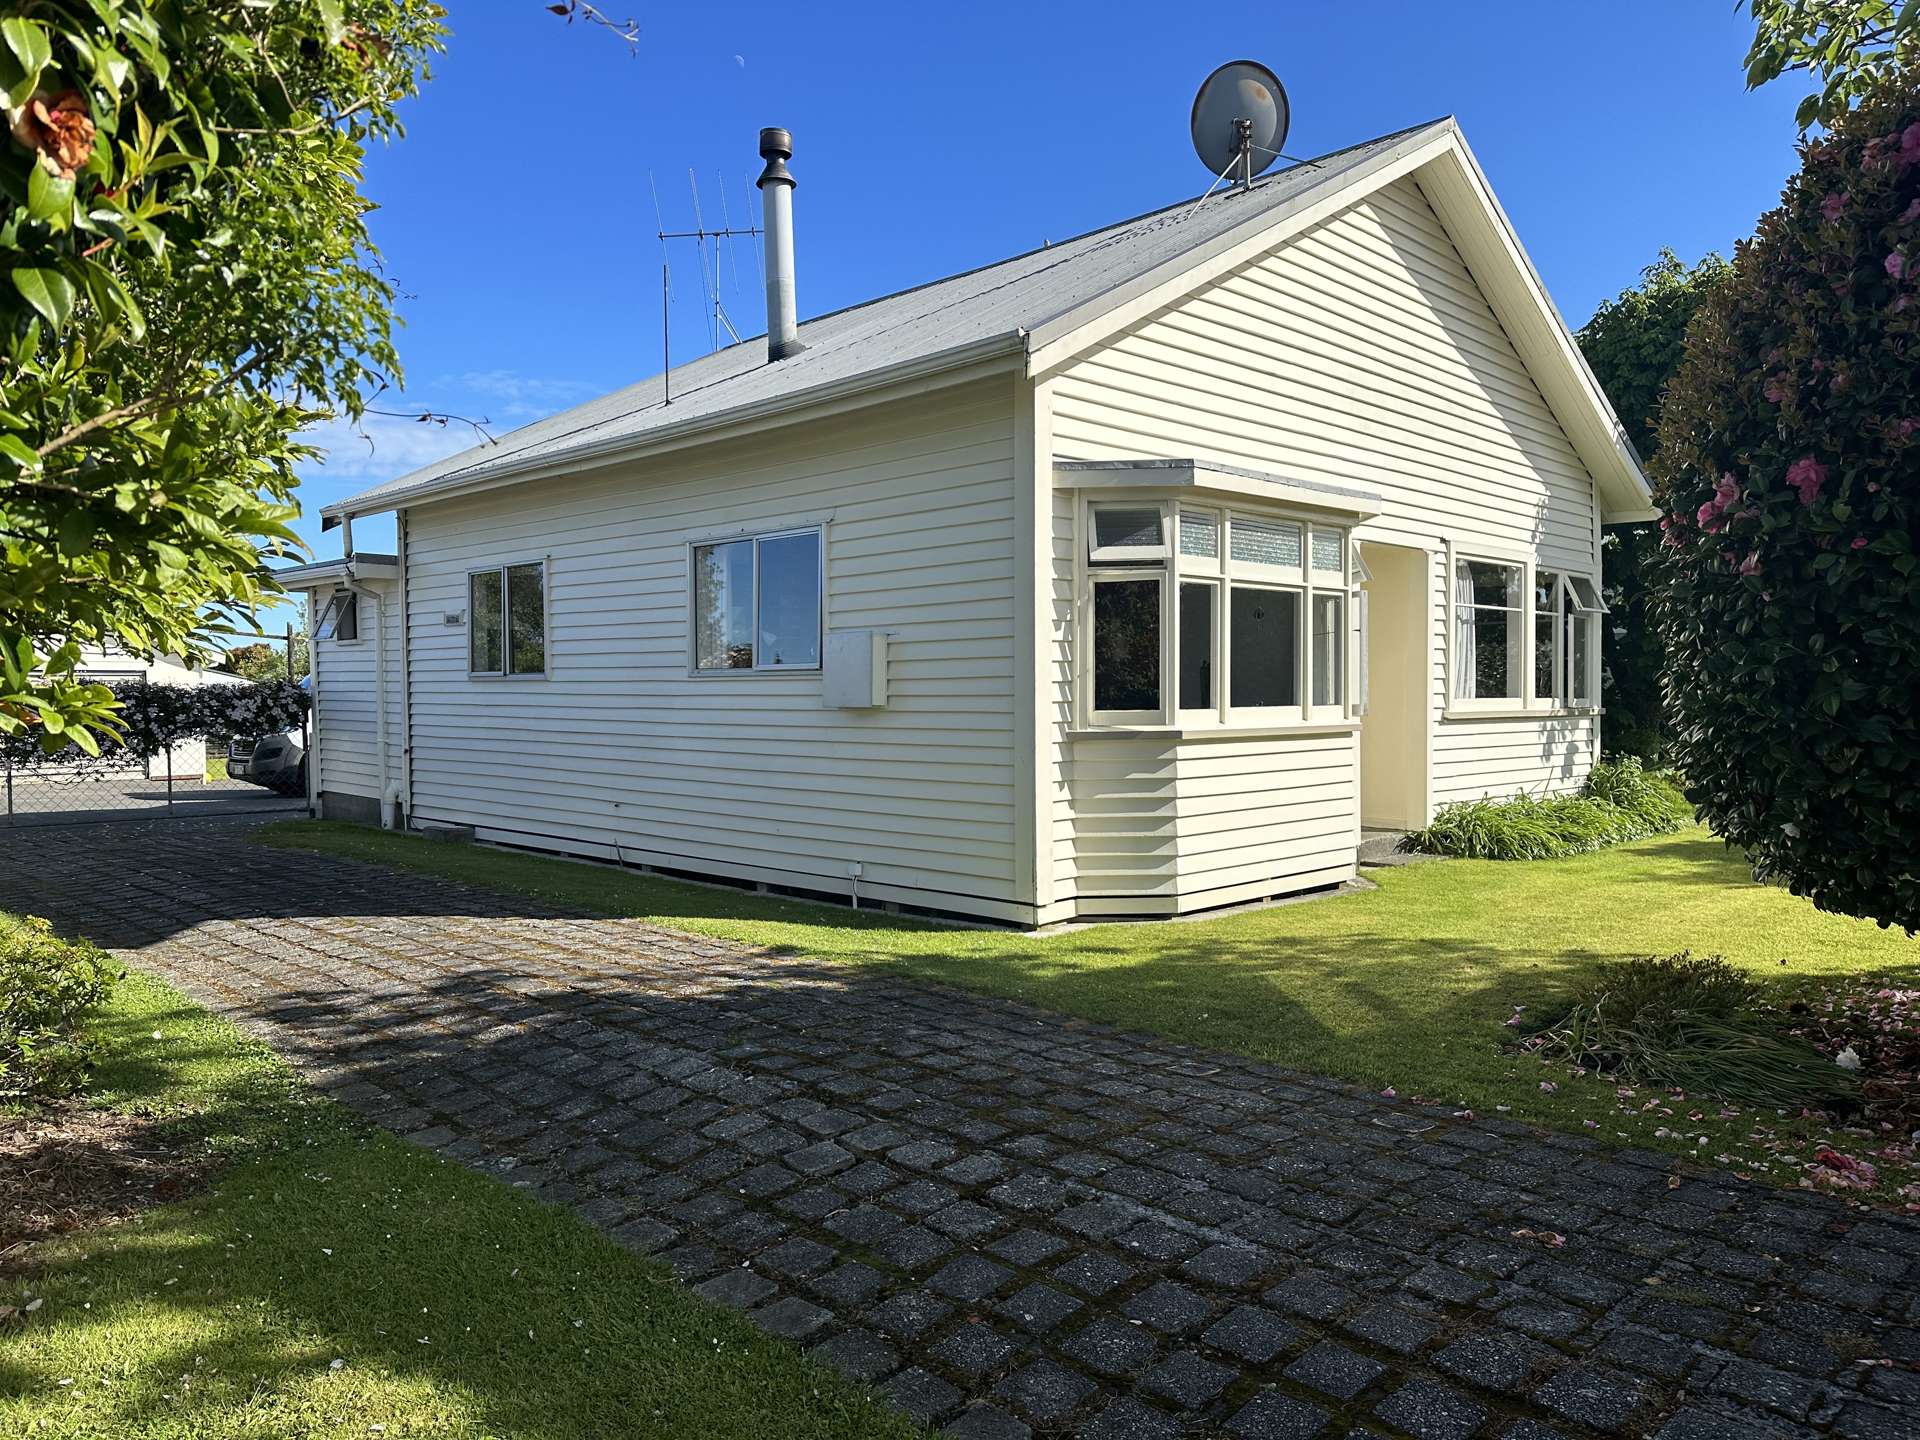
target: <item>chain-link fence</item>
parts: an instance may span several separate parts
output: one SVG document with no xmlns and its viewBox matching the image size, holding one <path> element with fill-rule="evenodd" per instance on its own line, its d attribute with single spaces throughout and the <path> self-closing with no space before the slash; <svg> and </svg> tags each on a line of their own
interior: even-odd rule
<svg viewBox="0 0 1920 1440">
<path fill-rule="evenodd" d="M 33 736 L 0 737 L 0 827 L 279 811 L 307 813 L 305 758 L 309 731 L 303 695 L 291 685 L 304 677 L 303 637 L 287 634 L 250 636 L 254 675 L 127 660 L 82 667 L 81 677 L 110 684 L 122 702 L 126 739 L 91 756 L 73 744 L 49 755 Z"/>
</svg>

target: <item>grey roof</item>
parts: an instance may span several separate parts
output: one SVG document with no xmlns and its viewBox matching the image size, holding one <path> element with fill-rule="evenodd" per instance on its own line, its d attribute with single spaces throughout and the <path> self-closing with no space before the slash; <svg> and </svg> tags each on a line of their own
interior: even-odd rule
<svg viewBox="0 0 1920 1440">
<path fill-rule="evenodd" d="M 1195 253 L 1225 248 L 1288 208 L 1390 160 L 1454 125 L 1450 118 L 1425 123 L 1262 176 L 1248 191 L 1224 190 L 1196 207 L 1193 199 L 1006 260 L 812 319 L 798 329 L 805 351 L 769 364 L 763 338 L 746 340 L 671 370 L 669 404 L 657 375 L 354 495 L 322 509 L 327 517 L 376 511 L 431 494 L 576 457 L 604 454 L 719 421 L 734 412 L 773 406 L 871 377 L 933 368 L 1022 346 L 1032 330 L 1103 297 L 1118 296 L 1171 264 L 1189 263 Z"/>
</svg>

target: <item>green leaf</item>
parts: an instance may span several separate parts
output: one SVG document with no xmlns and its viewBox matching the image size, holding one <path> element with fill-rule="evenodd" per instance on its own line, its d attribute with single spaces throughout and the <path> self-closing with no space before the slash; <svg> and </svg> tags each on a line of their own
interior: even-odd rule
<svg viewBox="0 0 1920 1440">
<path fill-rule="evenodd" d="M 45 26 L 39 22 L 16 16 L 0 21 L 0 35 L 22 75 L 10 83 L 7 94 L 9 104 L 16 107 L 25 104 L 37 88 L 41 74 L 52 57 L 51 42 Z"/>
<path fill-rule="evenodd" d="M 71 223 L 75 184 L 71 178 L 61 178 L 51 174 L 43 165 L 35 163 L 31 167 L 28 185 L 28 213 L 34 219 L 49 223 L 56 230 L 66 230 Z"/>
<path fill-rule="evenodd" d="M 27 302 L 57 329 L 63 329 L 72 311 L 75 295 L 72 283 L 59 271 L 48 268 L 22 267 L 12 270 L 11 276 L 14 287 Z"/>
<path fill-rule="evenodd" d="M 0 435 L 0 452 L 14 459 L 25 469 L 36 470 L 40 467 L 40 459 L 35 451 L 15 434 Z"/>
<path fill-rule="evenodd" d="M 325 30 L 327 40 L 329 44 L 338 45 L 347 33 L 342 7 L 338 0 L 317 0 L 317 7 L 320 13 Z"/>
<path fill-rule="evenodd" d="M 61 513 L 57 529 L 59 545 L 62 552 L 71 556 L 86 554 L 92 545 L 95 531 L 94 518 L 86 508 L 70 507 Z"/>
</svg>

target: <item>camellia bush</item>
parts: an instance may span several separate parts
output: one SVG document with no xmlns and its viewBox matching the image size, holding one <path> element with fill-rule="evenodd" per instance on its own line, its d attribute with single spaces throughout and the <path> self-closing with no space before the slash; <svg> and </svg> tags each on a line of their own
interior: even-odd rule
<svg viewBox="0 0 1920 1440">
<path fill-rule="evenodd" d="M 1704 302 L 1689 331 L 1686 357 L 1665 398 L 1654 472 L 1663 533 L 1649 606 L 1669 659 L 1663 682 L 1678 766 L 1704 821 L 1749 856 L 1757 873 L 1830 910 L 1920 929 L 1920 564 L 1915 555 L 1920 509 L 1920 93 L 1911 83 L 1875 92 L 1824 136 L 1802 142 L 1802 170 L 1735 259 L 1735 275 Z"/>
</svg>

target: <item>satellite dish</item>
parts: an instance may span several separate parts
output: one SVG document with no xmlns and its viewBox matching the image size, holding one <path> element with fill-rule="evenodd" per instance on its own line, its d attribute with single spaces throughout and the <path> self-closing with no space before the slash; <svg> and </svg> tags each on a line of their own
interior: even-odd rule
<svg viewBox="0 0 1920 1440">
<path fill-rule="evenodd" d="M 1283 86 L 1269 68 L 1254 61 L 1240 60 L 1221 65 L 1201 84 L 1192 105 L 1191 132 L 1197 155 L 1216 178 L 1229 173 L 1244 184 L 1271 166 L 1286 141 L 1290 117 L 1289 103 Z"/>
</svg>

